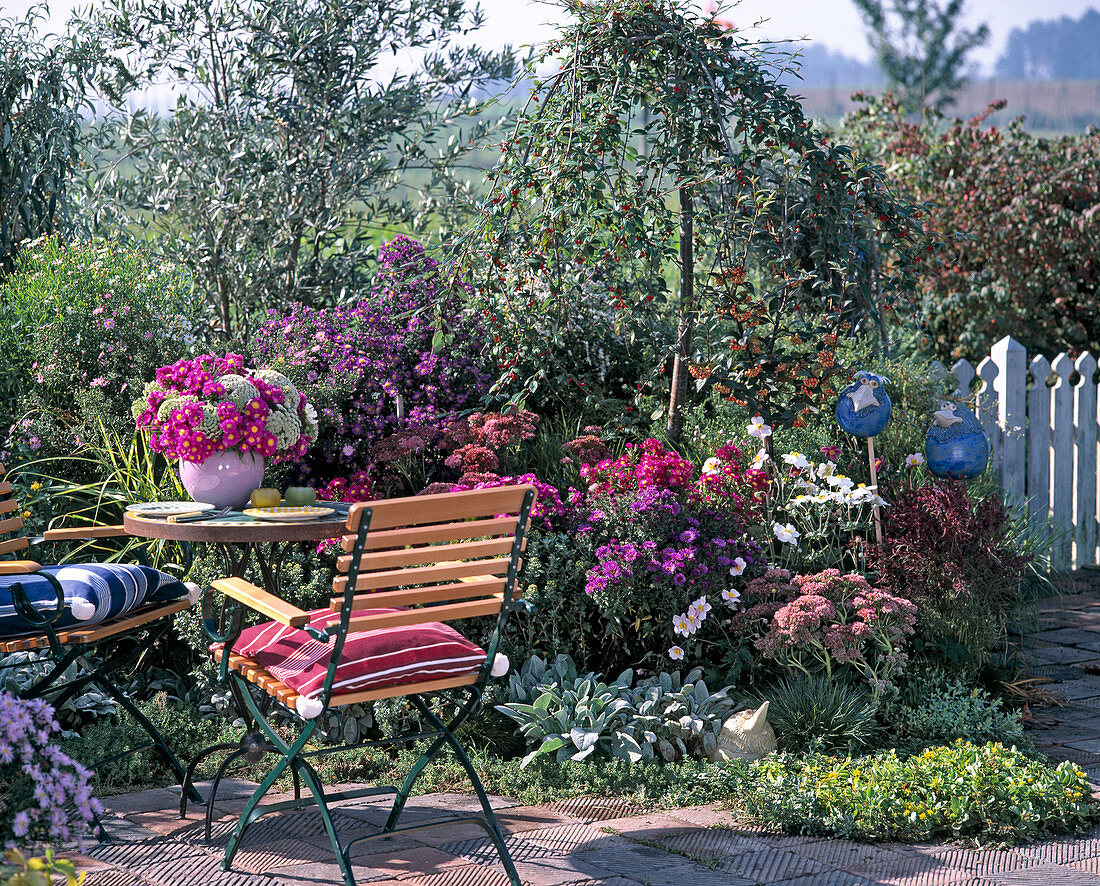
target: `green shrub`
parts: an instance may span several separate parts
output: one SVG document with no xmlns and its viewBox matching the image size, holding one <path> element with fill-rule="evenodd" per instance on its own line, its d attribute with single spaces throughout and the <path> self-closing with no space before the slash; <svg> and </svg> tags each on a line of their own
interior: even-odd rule
<svg viewBox="0 0 1100 886">
<path fill-rule="evenodd" d="M 196 312 L 189 285 L 174 268 L 155 263 L 147 254 L 124 246 L 116 240 L 62 246 L 55 237 L 30 243 L 21 255 L 15 271 L 0 285 L 0 299 L 21 334 L 10 371 L 19 372 L 26 385 L 18 401 L 11 442 L 19 455 L 67 455 L 76 447 L 99 438 L 101 424 L 110 433 L 129 436 L 134 429 L 129 404 L 159 367 L 184 356 L 197 335 Z"/>
<path fill-rule="evenodd" d="M 172 699 L 163 691 L 148 700 L 138 702 L 138 707 L 160 732 L 179 759 L 187 761 L 200 750 L 211 744 L 238 740 L 243 730 L 218 721 L 204 719 L 192 704 Z M 147 743 L 148 736 L 129 715 L 124 714 L 114 718 L 102 718 L 86 726 L 81 735 L 68 738 L 60 742 L 61 749 L 75 760 L 87 766 L 116 754 L 121 750 Z M 176 777 L 155 751 L 147 750 L 103 763 L 95 772 L 95 791 L 100 795 L 156 785 L 168 785 L 176 782 Z"/>
<path fill-rule="evenodd" d="M 964 680 L 946 675 L 941 669 L 933 668 L 925 672 L 920 680 L 912 680 L 899 699 L 883 710 L 882 716 L 895 732 L 899 747 L 918 749 L 928 745 L 962 739 L 974 743 L 997 741 L 1005 745 L 1030 749 L 1032 745 L 1018 713 L 1005 709 L 1000 699 L 994 698 L 982 687 L 970 688 Z"/>
<path fill-rule="evenodd" d="M 871 745 L 877 734 L 875 705 L 869 693 L 862 687 L 843 681 L 830 679 L 822 674 L 807 675 L 795 673 L 791 677 L 775 682 L 760 690 L 758 701 L 754 699 L 753 706 L 764 700 L 769 701 L 768 720 L 772 726 L 781 750 L 796 753 L 809 752 L 826 753 L 843 752 L 850 753 Z"/>
<path fill-rule="evenodd" d="M 838 758 L 816 755 L 800 758 L 784 754 L 716 771 L 711 777 L 726 780 L 739 808 L 757 817 L 781 824 L 787 831 L 858 839 L 919 841 L 967 838 L 983 843 L 1010 844 L 1067 831 L 1078 831 L 1100 818 L 1100 807 L 1091 799 L 1089 779 L 1075 764 L 1064 762 L 1055 767 L 997 743 L 975 745 L 960 740 L 949 746 L 931 747 L 918 756 L 902 758 L 893 749 L 865 757 Z"/>
<path fill-rule="evenodd" d="M 536 607 L 534 616 L 512 616 L 507 625 L 503 649 L 515 661 L 521 661 L 532 655 L 550 658 L 566 650 L 582 668 L 598 667 L 606 648 L 595 605 L 584 589 L 586 572 L 595 562 L 565 532 L 548 532 L 534 527 L 528 536 L 524 571 L 517 583 L 523 597 Z"/>
</svg>

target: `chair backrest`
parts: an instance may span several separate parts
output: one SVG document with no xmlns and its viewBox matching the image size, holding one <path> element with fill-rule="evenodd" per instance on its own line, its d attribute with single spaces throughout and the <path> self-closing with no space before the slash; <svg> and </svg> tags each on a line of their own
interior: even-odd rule
<svg viewBox="0 0 1100 886">
<path fill-rule="evenodd" d="M 486 677 L 515 591 L 535 489 L 531 484 L 503 487 L 393 499 L 353 505 L 340 546 L 346 553 L 338 558 L 331 609 L 341 613 L 341 634 L 332 656 L 335 661 L 347 632 L 497 615 L 497 624 L 487 645 Z M 400 611 L 351 618 L 352 611 L 392 608 Z"/>
<path fill-rule="evenodd" d="M 0 556 L 29 548 L 29 540 L 26 536 L 18 534 L 24 524 L 19 503 L 13 493 L 13 486 L 9 480 L 0 480 Z M 0 464 L 0 478 L 5 477 L 6 471 L 4 466 Z"/>
</svg>

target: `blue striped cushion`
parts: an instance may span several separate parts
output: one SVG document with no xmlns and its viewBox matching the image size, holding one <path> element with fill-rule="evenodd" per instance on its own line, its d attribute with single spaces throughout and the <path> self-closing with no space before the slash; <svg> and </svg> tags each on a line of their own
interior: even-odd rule
<svg viewBox="0 0 1100 886">
<path fill-rule="evenodd" d="M 182 582 L 165 573 L 140 565 L 110 563 L 106 564 L 77 564 L 46 567 L 36 574 L 0 576 L 0 637 L 34 632 L 16 613 L 12 601 L 11 586 L 18 582 L 22 583 L 35 609 L 51 613 L 56 605 L 56 591 L 40 573 L 49 573 L 61 583 L 65 598 L 65 610 L 59 619 L 53 623 L 55 629 L 94 624 L 116 617 L 148 602 L 175 600 L 187 595 L 187 589 Z"/>
</svg>

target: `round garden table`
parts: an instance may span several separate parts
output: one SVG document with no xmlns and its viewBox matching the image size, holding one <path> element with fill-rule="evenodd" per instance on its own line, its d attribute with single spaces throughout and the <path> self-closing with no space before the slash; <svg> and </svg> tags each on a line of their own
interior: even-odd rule
<svg viewBox="0 0 1100 886">
<path fill-rule="evenodd" d="M 236 516 L 190 522 L 172 523 L 162 519 L 142 517 L 126 513 L 123 521 L 125 529 L 133 536 L 179 542 L 212 544 L 218 549 L 226 569 L 226 577 L 243 577 L 254 556 L 262 578 L 264 589 L 280 597 L 281 588 L 280 578 L 283 559 L 292 545 L 296 543 L 339 538 L 345 531 L 347 505 L 331 515 L 314 520 L 298 522 L 275 522 Z M 325 507 L 327 503 L 318 503 L 318 507 Z"/>
<path fill-rule="evenodd" d="M 123 522 L 126 529 L 132 536 L 186 543 L 205 543 L 213 545 L 221 554 L 227 577 L 244 577 L 253 556 L 260 571 L 264 589 L 281 598 L 281 568 L 286 553 L 293 544 L 339 538 L 345 532 L 347 505 L 340 504 L 331 516 L 303 522 L 273 522 L 238 516 L 218 517 L 200 521 L 175 523 L 125 513 Z M 210 636 L 227 637 L 240 631 L 243 607 L 226 597 L 216 617 L 210 593 L 203 593 L 202 598 L 202 616 Z M 236 709 L 246 721 L 246 730 L 254 730 L 247 708 L 230 683 Z M 199 754 L 190 764 L 188 778 L 197 763 L 208 751 L 231 746 L 218 745 Z M 318 507 L 324 507 L 330 503 L 319 502 Z"/>
</svg>

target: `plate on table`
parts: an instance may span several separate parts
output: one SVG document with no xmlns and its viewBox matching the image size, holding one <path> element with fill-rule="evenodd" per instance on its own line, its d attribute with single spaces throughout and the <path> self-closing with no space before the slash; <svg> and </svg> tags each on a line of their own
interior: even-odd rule
<svg viewBox="0 0 1100 886">
<path fill-rule="evenodd" d="M 126 512 L 134 516 L 149 518 L 165 518 L 190 513 L 210 511 L 216 509 L 213 504 L 190 501 L 166 501 L 162 502 L 140 502 L 127 505 Z"/>
<path fill-rule="evenodd" d="M 278 522 L 303 522 L 317 519 L 334 513 L 333 509 L 320 507 L 307 506 L 297 507 L 284 506 L 280 507 L 258 508 L 246 508 L 243 513 L 247 516 L 262 520 Z"/>
</svg>

